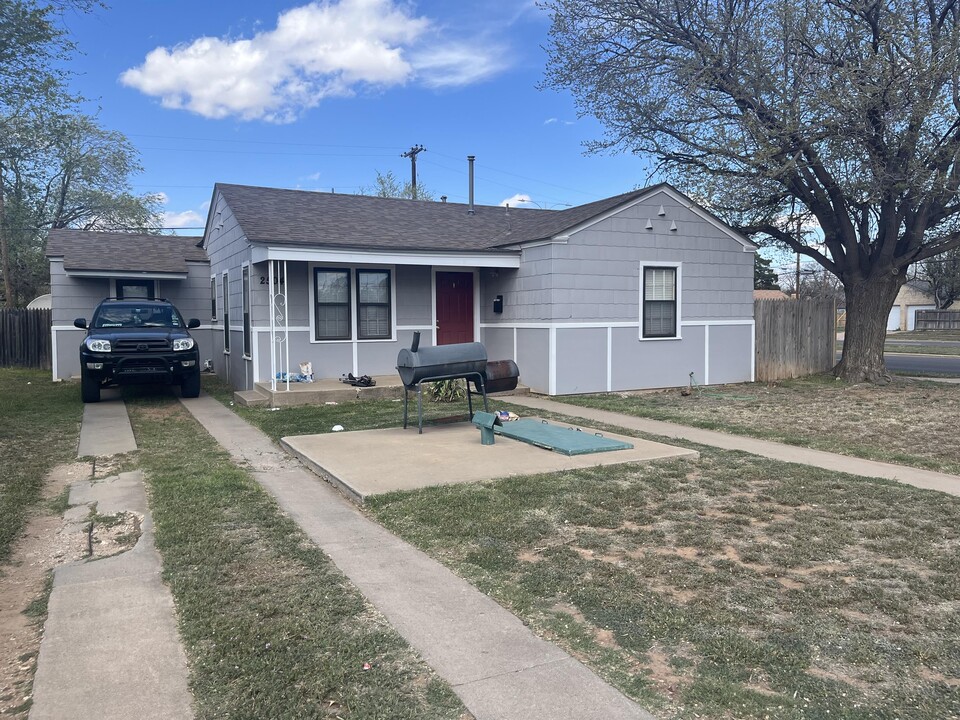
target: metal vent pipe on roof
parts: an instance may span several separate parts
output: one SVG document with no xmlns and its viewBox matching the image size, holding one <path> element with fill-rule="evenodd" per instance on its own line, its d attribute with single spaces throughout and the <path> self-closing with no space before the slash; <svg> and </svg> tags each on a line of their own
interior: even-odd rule
<svg viewBox="0 0 960 720">
<path fill-rule="evenodd" d="M 472 215 L 475 213 L 474 206 L 474 166 L 475 156 L 469 154 L 467 157 L 469 169 L 469 197 L 468 214 Z"/>
</svg>

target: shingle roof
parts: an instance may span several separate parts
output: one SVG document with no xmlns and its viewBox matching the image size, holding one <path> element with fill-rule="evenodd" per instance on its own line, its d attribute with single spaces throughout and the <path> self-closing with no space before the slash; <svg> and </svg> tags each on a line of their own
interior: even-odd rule
<svg viewBox="0 0 960 720">
<path fill-rule="evenodd" d="M 343 247 L 377 250 L 487 251 L 518 243 L 549 238 L 608 210 L 648 193 L 651 189 L 638 190 L 566 210 L 547 210 L 476 205 L 472 216 L 466 204 L 448 203 L 258 187 L 217 183 L 215 191 L 220 192 L 235 215 L 248 241 L 269 244 Z"/>
<path fill-rule="evenodd" d="M 46 257 L 63 257 L 65 271 L 76 271 L 188 273 L 187 261 L 208 262 L 205 249 L 198 247 L 199 237 L 166 236 L 113 232 L 88 231 L 69 229 L 53 229 L 48 234 Z"/>
</svg>

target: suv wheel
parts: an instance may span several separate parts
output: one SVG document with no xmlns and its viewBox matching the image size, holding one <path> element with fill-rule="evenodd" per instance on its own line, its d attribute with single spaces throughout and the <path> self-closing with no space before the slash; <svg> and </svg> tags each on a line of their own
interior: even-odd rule
<svg viewBox="0 0 960 720">
<path fill-rule="evenodd" d="M 92 378 L 85 372 L 81 370 L 81 395 L 83 403 L 95 403 L 100 401 L 100 381 L 96 378 Z"/>
<path fill-rule="evenodd" d="M 201 384 L 201 380 L 199 370 L 197 372 L 184 376 L 181 382 L 181 396 L 184 398 L 196 398 L 199 396 Z"/>
</svg>

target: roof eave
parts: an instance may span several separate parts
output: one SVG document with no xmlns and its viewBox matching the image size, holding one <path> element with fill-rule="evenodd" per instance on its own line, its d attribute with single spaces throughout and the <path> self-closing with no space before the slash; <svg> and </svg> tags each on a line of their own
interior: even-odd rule
<svg viewBox="0 0 960 720">
<path fill-rule="evenodd" d="M 303 247 L 283 245 L 255 244 L 251 250 L 251 262 L 256 263 L 272 260 L 323 263 L 377 264 L 392 265 L 434 265 L 456 267 L 520 268 L 520 255 L 518 251 L 462 250 L 417 250 Z"/>
<path fill-rule="evenodd" d="M 80 269 L 64 267 L 65 275 L 69 277 L 104 278 L 159 279 L 185 279 L 189 276 L 187 271 L 153 271 L 131 270 Z"/>
</svg>

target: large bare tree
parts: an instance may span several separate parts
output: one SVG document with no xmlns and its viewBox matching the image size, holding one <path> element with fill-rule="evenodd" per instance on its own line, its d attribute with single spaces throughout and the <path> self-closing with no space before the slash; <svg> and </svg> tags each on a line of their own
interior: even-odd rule
<svg viewBox="0 0 960 720">
<path fill-rule="evenodd" d="M 848 316 L 843 358 L 834 371 L 848 381 L 878 381 L 887 377 L 882 355 L 886 318 L 910 265 L 960 246 L 960 162 L 960 12 L 957 0 L 545 0 L 553 18 L 545 86 L 572 91 L 581 112 L 599 118 L 607 136 L 590 144 L 592 150 L 625 150 L 657 158 L 664 176 L 686 187 L 743 232 L 813 258 L 843 284 Z"/>
</svg>

